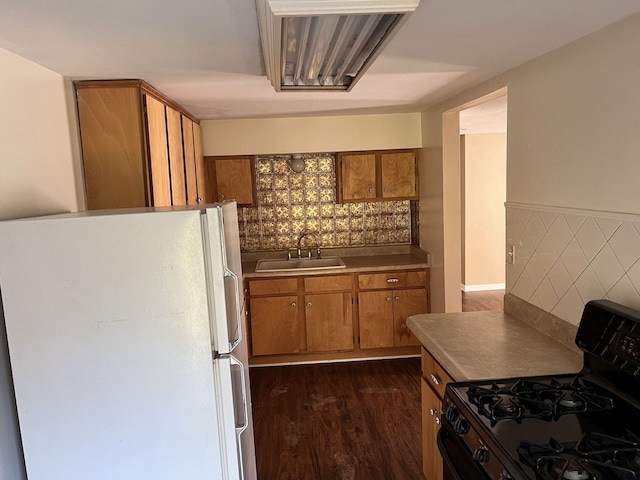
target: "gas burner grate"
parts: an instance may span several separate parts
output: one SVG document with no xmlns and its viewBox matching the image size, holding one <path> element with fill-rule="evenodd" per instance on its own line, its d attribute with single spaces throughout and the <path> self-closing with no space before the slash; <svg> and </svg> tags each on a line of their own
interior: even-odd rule
<svg viewBox="0 0 640 480">
<path fill-rule="evenodd" d="M 586 434 L 577 442 L 561 443 L 551 437 L 547 445 L 540 445 L 525 441 L 521 442 L 518 451 L 520 460 L 534 471 L 537 480 L 640 480 L 640 438 L 628 431 L 622 437 L 614 437 L 594 432 Z"/>
<path fill-rule="evenodd" d="M 596 387 L 587 383 L 582 377 L 577 376 L 563 381 L 553 378 L 546 381 L 520 379 L 506 385 L 491 384 L 477 385 L 473 384 L 468 387 L 467 394 L 469 401 L 477 407 L 480 414 L 495 422 L 506 419 L 520 420 L 524 418 L 537 418 L 551 420 L 565 414 L 571 413 L 592 412 L 613 409 L 613 399 L 598 392 Z"/>
</svg>

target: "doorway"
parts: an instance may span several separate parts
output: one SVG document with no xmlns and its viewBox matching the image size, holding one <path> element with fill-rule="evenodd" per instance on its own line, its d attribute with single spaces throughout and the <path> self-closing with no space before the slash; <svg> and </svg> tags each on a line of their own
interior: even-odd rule
<svg viewBox="0 0 640 480">
<path fill-rule="evenodd" d="M 445 311 L 450 312 L 491 309 L 501 309 L 505 285 L 505 225 L 507 117 L 507 87 L 445 112 L 443 119 L 443 165 L 448 176 L 443 193 L 445 216 L 444 242 L 449 248 L 444 260 L 445 276 Z"/>
</svg>

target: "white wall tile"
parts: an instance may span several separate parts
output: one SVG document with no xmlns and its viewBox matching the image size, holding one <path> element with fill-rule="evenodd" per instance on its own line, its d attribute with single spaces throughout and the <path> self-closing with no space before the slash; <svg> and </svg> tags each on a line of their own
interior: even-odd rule
<svg viewBox="0 0 640 480">
<path fill-rule="evenodd" d="M 607 241 L 593 218 L 587 218 L 576 234 L 575 237 L 581 249 L 589 261 L 593 259 L 606 242 Z"/>
<path fill-rule="evenodd" d="M 603 247 L 590 264 L 605 291 L 607 293 L 624 274 L 624 270 L 614 253 L 611 247 L 608 244 Z"/>
<path fill-rule="evenodd" d="M 640 257 L 640 235 L 631 222 L 623 222 L 611 237 L 609 241 L 609 244 L 625 271 L 632 267 Z"/>
<path fill-rule="evenodd" d="M 506 291 L 575 325 L 579 323 L 585 303 L 592 299 L 608 298 L 619 303 L 640 309 L 640 216 L 629 214 L 610 214 L 603 212 L 576 213 L 567 209 L 542 207 L 538 210 L 534 208 L 511 208 L 507 205 L 507 239 L 516 246 L 516 263 L 507 265 Z"/>
<path fill-rule="evenodd" d="M 609 239 L 614 232 L 618 229 L 622 222 L 622 221 L 618 219 L 600 218 L 595 218 L 597 224 L 606 239 Z"/>
</svg>

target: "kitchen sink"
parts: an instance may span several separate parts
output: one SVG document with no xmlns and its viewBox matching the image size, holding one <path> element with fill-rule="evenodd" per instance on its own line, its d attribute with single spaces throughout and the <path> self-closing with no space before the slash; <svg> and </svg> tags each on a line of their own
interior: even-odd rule
<svg viewBox="0 0 640 480">
<path fill-rule="evenodd" d="M 333 256 L 329 257 L 308 259 L 298 259 L 284 260 L 266 259 L 258 260 L 256 265 L 255 272 L 274 272 L 293 271 L 316 270 L 342 268 L 347 267 L 340 257 Z"/>
</svg>

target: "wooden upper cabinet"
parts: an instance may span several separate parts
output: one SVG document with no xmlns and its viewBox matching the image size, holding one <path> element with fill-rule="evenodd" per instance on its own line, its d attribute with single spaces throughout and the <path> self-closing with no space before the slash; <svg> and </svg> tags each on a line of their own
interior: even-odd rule
<svg viewBox="0 0 640 480">
<path fill-rule="evenodd" d="M 418 189 L 417 150 L 393 150 L 391 151 L 354 152 L 342 152 L 337 154 L 336 180 L 337 190 L 337 197 L 339 202 L 351 202 L 397 200 L 418 199 Z"/>
<path fill-rule="evenodd" d="M 373 199 L 376 197 L 376 154 L 339 154 L 338 159 L 339 185 L 342 201 L 358 201 Z"/>
<path fill-rule="evenodd" d="M 384 152 L 380 154 L 380 168 L 382 184 L 382 197 L 386 199 L 391 198 L 404 198 L 415 197 L 417 192 L 417 161 L 415 152 Z"/>
<path fill-rule="evenodd" d="M 141 80 L 106 80 L 102 81 L 81 81 L 75 82 L 85 179 L 85 185 L 88 209 L 120 208 L 154 206 L 183 205 L 189 203 L 194 194 L 188 190 L 195 176 L 197 196 L 197 154 L 202 152 L 198 120 L 174 102 Z"/>
<path fill-rule="evenodd" d="M 151 194 L 152 200 L 149 206 L 167 206 L 171 205 L 171 189 L 170 172 L 168 160 L 167 125 L 164 104 L 150 96 L 145 95 L 145 101 L 147 117 L 148 142 L 149 154 L 149 174 L 151 182 Z"/>
<path fill-rule="evenodd" d="M 256 206 L 255 177 L 255 167 L 254 158 L 249 156 L 241 156 L 237 157 L 205 157 L 205 166 L 208 182 L 209 202 L 219 202 L 227 200 L 236 200 L 238 205 L 251 206 Z"/>
</svg>

